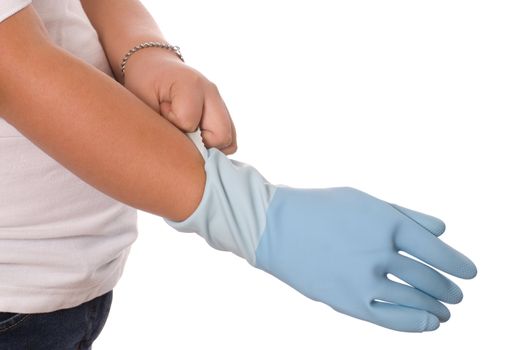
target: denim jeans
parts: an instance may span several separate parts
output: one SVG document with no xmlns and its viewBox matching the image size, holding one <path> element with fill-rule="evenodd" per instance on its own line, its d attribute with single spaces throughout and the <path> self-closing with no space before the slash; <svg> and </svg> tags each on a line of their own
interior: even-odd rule
<svg viewBox="0 0 523 350">
<path fill-rule="evenodd" d="M 48 313 L 20 314 L 0 312 L 0 350 L 71 350 L 75 349 L 87 350 L 91 349 L 91 345 L 100 333 L 108 316 L 112 300 L 112 291 L 76 307 L 56 311 Z"/>
</svg>

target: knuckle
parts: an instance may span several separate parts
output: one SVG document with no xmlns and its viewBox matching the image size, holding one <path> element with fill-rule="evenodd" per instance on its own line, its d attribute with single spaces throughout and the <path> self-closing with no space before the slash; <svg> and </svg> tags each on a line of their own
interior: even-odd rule
<svg viewBox="0 0 523 350">
<path fill-rule="evenodd" d="M 228 146 L 232 146 L 234 142 L 234 140 L 232 134 L 228 134 L 230 135 L 226 138 L 226 143 Z"/>
<path fill-rule="evenodd" d="M 225 132 L 216 133 L 218 132 L 212 132 L 214 133 L 210 133 L 205 136 L 205 140 L 208 144 L 221 149 L 230 147 L 235 143 L 231 133 Z"/>
<path fill-rule="evenodd" d="M 196 123 L 189 118 L 181 118 L 176 122 L 176 126 L 183 130 L 183 131 L 190 132 L 196 130 Z"/>
<path fill-rule="evenodd" d="M 207 83 L 211 91 L 218 92 L 218 87 L 214 82 L 210 81 L 207 82 Z"/>
<path fill-rule="evenodd" d="M 187 72 L 187 73 L 184 78 L 184 84 L 189 84 L 192 86 L 202 86 L 205 82 L 206 78 L 199 72 L 193 69 L 192 69 Z"/>
<path fill-rule="evenodd" d="M 221 142 L 220 142 L 224 147 L 228 147 L 232 145 L 234 141 L 233 135 L 231 130 L 228 130 L 227 132 L 226 130 L 220 139 Z"/>
<path fill-rule="evenodd" d="M 207 81 L 207 80 L 204 75 L 197 73 L 199 74 L 195 74 L 195 83 L 199 85 L 199 86 L 203 86 Z"/>
<path fill-rule="evenodd" d="M 231 145 L 229 149 L 230 150 L 230 154 L 235 153 L 238 149 L 238 147 L 236 143 L 235 143 Z"/>
</svg>

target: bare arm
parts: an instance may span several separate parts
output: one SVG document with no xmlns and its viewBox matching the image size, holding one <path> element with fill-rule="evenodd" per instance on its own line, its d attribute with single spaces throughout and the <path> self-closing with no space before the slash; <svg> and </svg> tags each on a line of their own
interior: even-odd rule
<svg viewBox="0 0 523 350">
<path fill-rule="evenodd" d="M 0 24 L 0 114 L 36 145 L 86 182 L 112 197 L 133 207 L 175 220 L 181 220 L 189 216 L 199 204 L 205 184 L 204 162 L 198 150 L 184 134 L 108 76 L 56 46 L 50 41 L 40 19 L 31 5 Z"/>
<path fill-rule="evenodd" d="M 126 72 L 125 87 L 182 131 L 193 132 L 198 126 L 201 130 L 203 141 L 206 147 L 216 147 L 226 154 L 235 153 L 237 148 L 236 131 L 233 121 L 216 85 L 195 69 L 185 64 L 173 53 L 160 48 L 149 48 L 135 53 L 128 62 Z M 166 41 L 154 19 L 138 0 L 81 0 L 82 6 L 97 32 L 116 79 L 122 82 L 120 67 L 122 57 L 134 46 L 147 41 Z"/>
<path fill-rule="evenodd" d="M 122 58 L 130 49 L 140 43 L 147 41 L 165 41 L 164 37 L 157 25 L 155 21 L 141 3 L 137 0 L 81 0 L 83 8 L 97 32 L 101 43 L 104 48 L 114 74 L 118 81 L 122 81 L 120 66 Z M 133 58 L 134 62 L 143 52 L 137 52 Z M 151 50 L 155 50 L 164 53 L 162 49 L 151 48 L 146 55 L 149 55 Z M 169 56 L 175 58 L 174 54 L 170 53 Z"/>
</svg>

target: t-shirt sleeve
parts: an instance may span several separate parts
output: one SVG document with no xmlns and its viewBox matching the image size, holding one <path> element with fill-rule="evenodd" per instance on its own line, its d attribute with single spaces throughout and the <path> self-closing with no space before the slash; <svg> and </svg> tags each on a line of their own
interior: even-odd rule
<svg viewBox="0 0 523 350">
<path fill-rule="evenodd" d="M 0 22 L 1 22 L 30 4 L 31 4 L 31 0 L 0 0 Z"/>
</svg>

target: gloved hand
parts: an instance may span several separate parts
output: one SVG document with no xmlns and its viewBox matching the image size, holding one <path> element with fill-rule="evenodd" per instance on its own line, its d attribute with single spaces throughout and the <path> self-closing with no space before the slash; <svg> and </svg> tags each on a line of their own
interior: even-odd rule
<svg viewBox="0 0 523 350">
<path fill-rule="evenodd" d="M 459 303 L 463 296 L 459 287 L 435 269 L 441 270 L 461 278 L 473 278 L 476 274 L 476 267 L 469 259 L 437 238 L 445 229 L 444 223 L 437 218 L 383 201 L 358 190 L 348 187 L 317 189 L 303 189 L 271 184 L 252 166 L 228 158 L 214 147 L 208 150 L 199 149 L 205 157 L 206 184 L 202 200 L 193 214 L 181 223 L 164 218 L 167 223 L 178 231 L 199 233 L 214 248 L 232 252 L 245 259 L 252 265 L 273 275 L 311 299 L 322 302 L 342 313 L 399 331 L 418 332 L 434 330 L 451 316 L 444 303 Z M 397 283 L 387 278 L 389 272 L 410 285 Z M 424 261 L 426 265 L 398 253 L 404 251 Z"/>
</svg>

